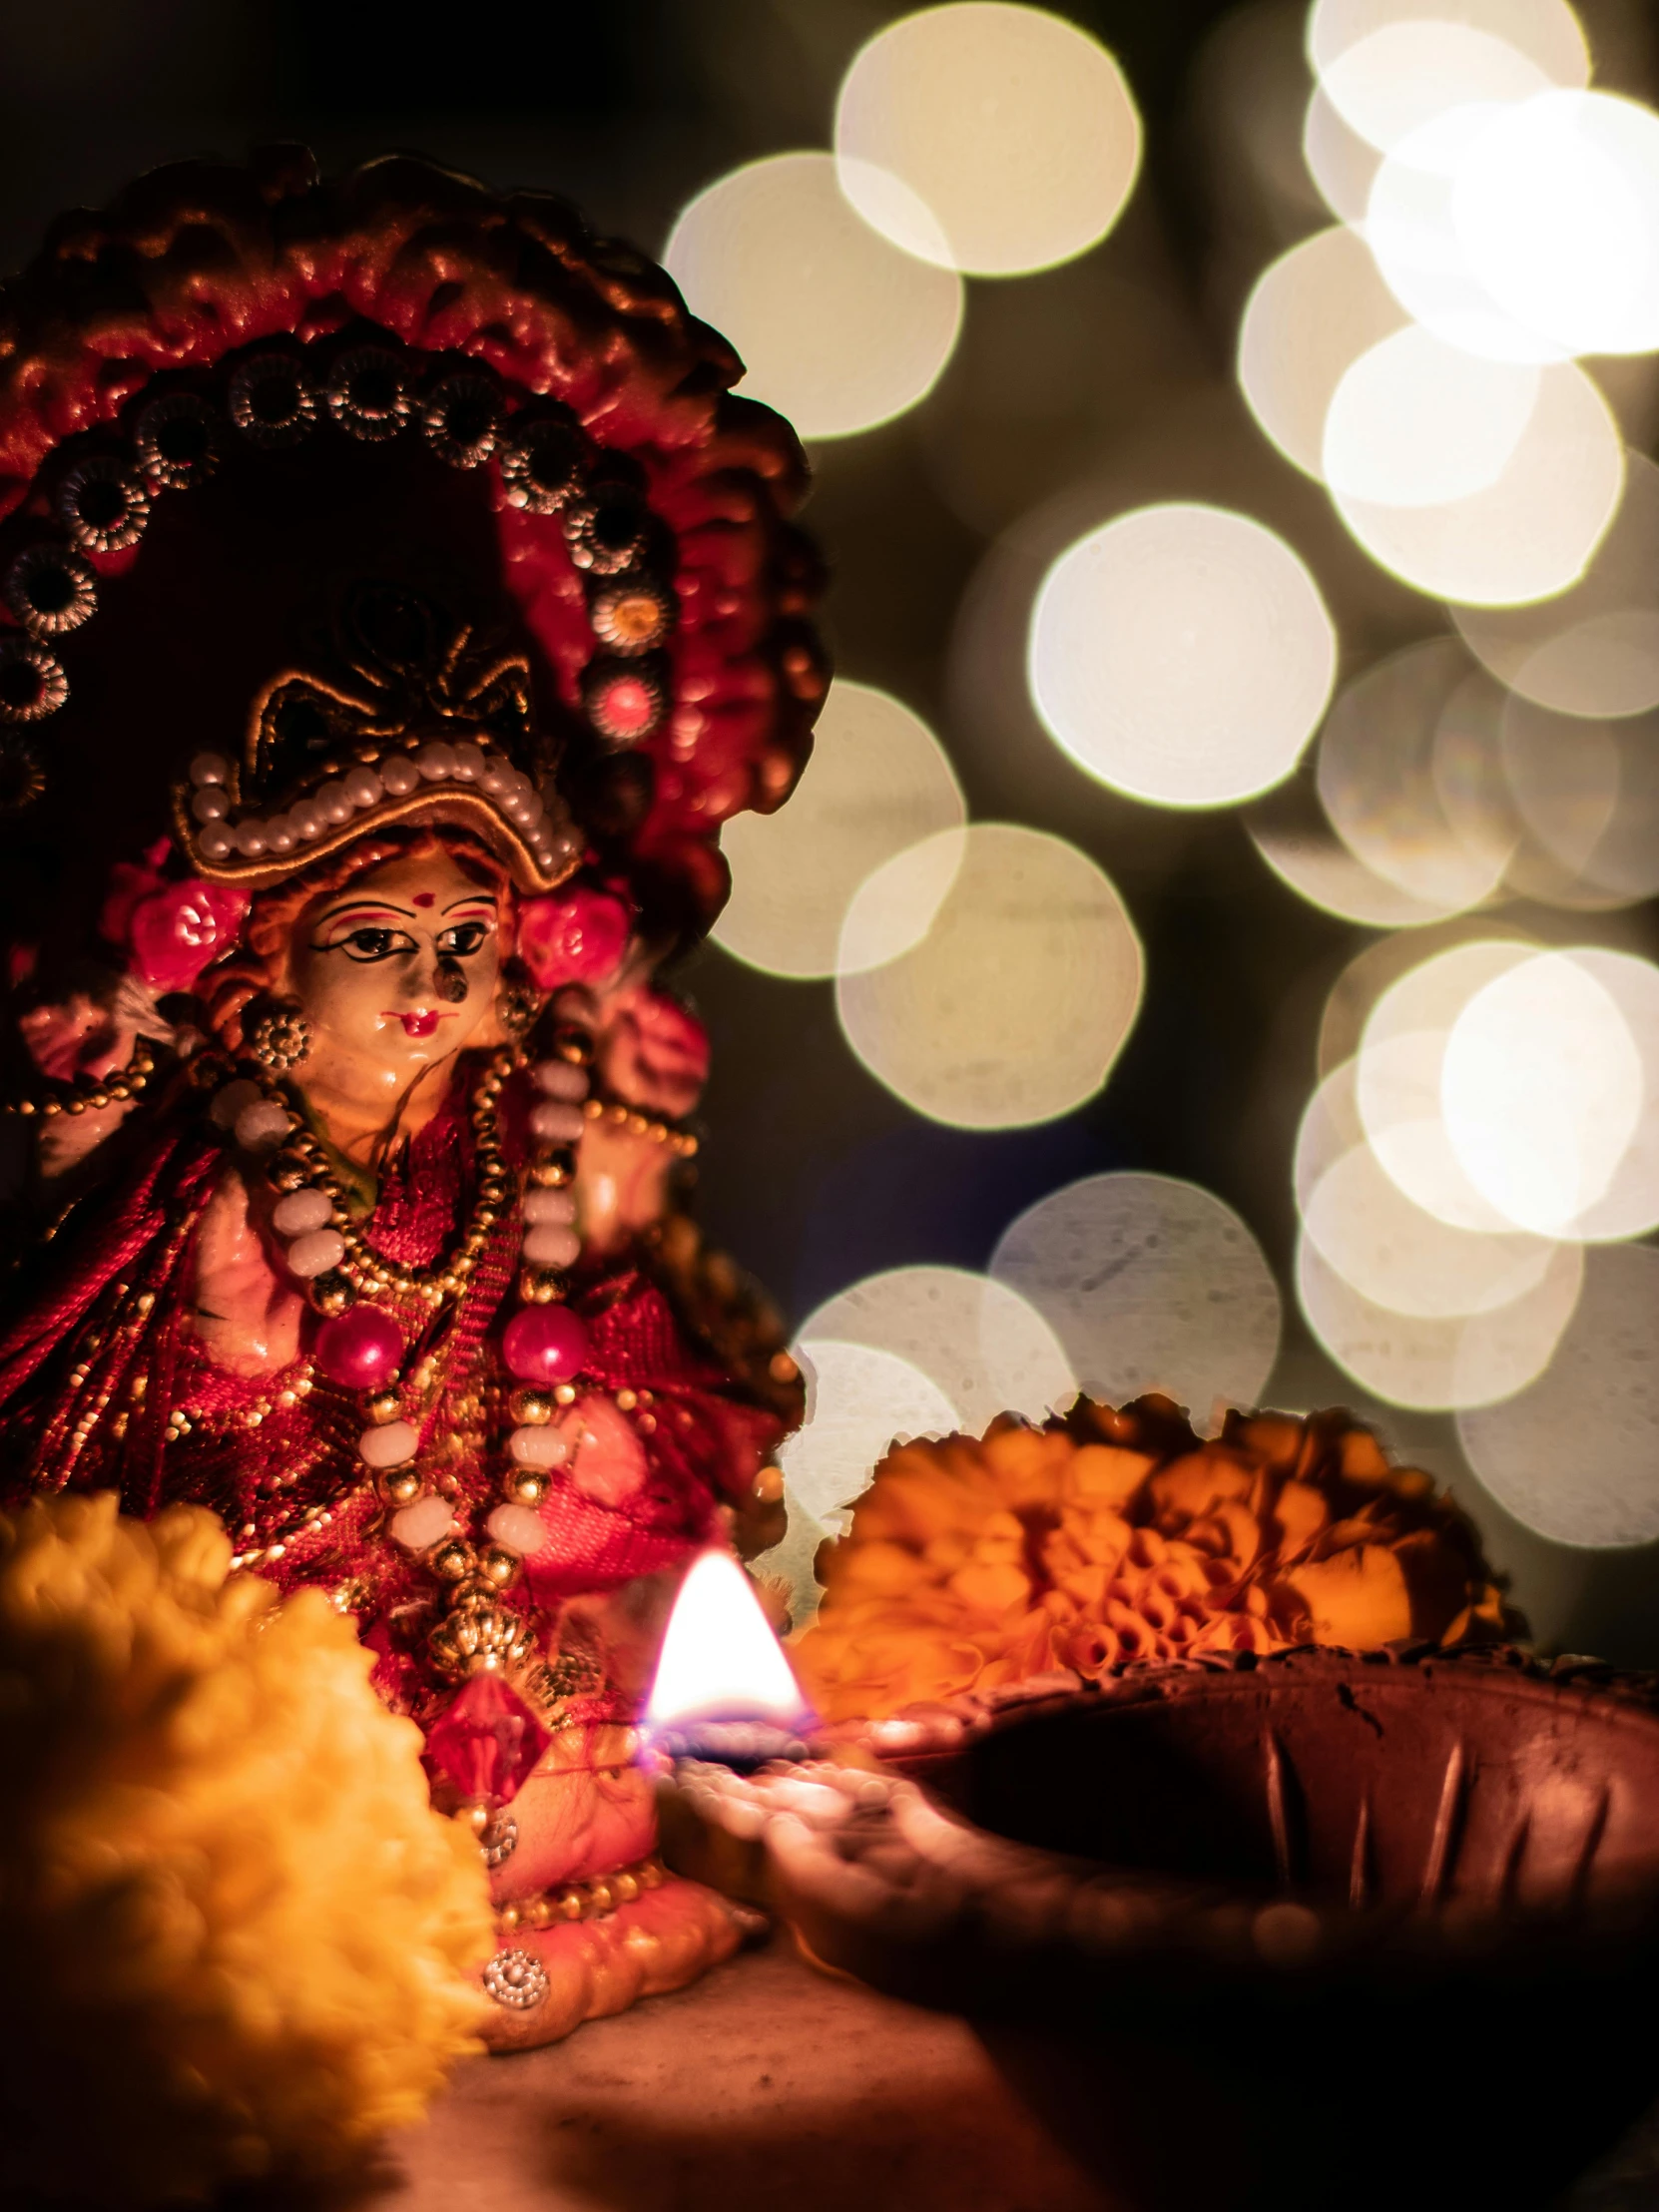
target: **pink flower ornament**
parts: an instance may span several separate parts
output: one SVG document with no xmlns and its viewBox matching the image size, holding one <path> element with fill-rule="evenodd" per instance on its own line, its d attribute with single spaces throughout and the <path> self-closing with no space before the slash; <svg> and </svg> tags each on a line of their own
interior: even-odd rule
<svg viewBox="0 0 1659 2212">
<path fill-rule="evenodd" d="M 627 948 L 631 921 L 624 901 L 608 893 L 583 887 L 564 895 L 547 895 L 522 902 L 517 915 L 517 950 L 538 988 L 549 992 L 573 984 L 597 985 L 616 970 Z"/>
<path fill-rule="evenodd" d="M 204 969 L 234 942 L 250 903 L 246 892 L 191 876 L 172 880 L 160 870 L 169 848 L 165 840 L 147 850 L 142 863 L 118 863 L 112 871 L 111 885 L 100 920 L 100 934 L 126 952 L 129 969 L 158 994 L 191 990 Z"/>
</svg>

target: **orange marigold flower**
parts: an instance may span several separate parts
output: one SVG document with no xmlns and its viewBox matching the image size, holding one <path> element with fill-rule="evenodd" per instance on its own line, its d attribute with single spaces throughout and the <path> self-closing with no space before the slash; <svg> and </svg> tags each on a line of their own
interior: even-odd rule
<svg viewBox="0 0 1659 2212">
<path fill-rule="evenodd" d="M 962 1436 L 899 1445 L 883 1461 L 824 1569 L 827 1593 L 817 1622 L 793 1646 L 802 1679 L 827 1720 L 866 1719 L 1063 1668 L 1093 1680 L 1135 1666 L 1218 1649 L 1263 1652 L 1306 1641 L 1368 1647 L 1410 1636 L 1452 1641 L 1501 1638 L 1521 1629 L 1483 1559 L 1474 1527 L 1422 1470 L 1393 1466 L 1376 1435 L 1339 1410 L 1305 1416 L 1233 1412 L 1216 1438 L 1199 1439 L 1174 1403 L 1153 1395 L 1118 1409 L 1083 1398 L 1039 1428 L 1004 1415 L 979 1439 Z"/>
</svg>

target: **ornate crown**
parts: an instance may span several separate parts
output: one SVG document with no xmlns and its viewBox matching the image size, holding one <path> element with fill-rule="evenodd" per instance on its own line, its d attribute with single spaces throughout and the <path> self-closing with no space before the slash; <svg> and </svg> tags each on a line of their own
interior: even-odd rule
<svg viewBox="0 0 1659 2212">
<path fill-rule="evenodd" d="M 240 764 L 210 751 L 197 755 L 175 793 L 176 831 L 199 872 L 211 878 L 254 888 L 289 873 L 295 857 L 317 858 L 372 829 L 394 823 L 463 822 L 474 828 L 507 863 L 521 889 L 546 890 L 572 872 L 582 847 L 555 785 L 545 745 L 535 742 L 530 668 L 523 655 L 477 649 L 468 629 L 413 592 L 364 584 L 349 596 L 338 622 L 338 653 L 350 680 L 339 685 L 307 672 L 286 673 L 271 684 L 256 705 Z"/>
<path fill-rule="evenodd" d="M 133 842 L 149 777 L 196 762 L 175 806 L 176 829 L 203 874 L 256 885 L 380 821 L 471 817 L 528 885 L 558 881 L 578 855 L 554 771 L 589 842 L 687 926 L 705 925 L 726 894 L 719 826 L 738 810 L 780 805 L 803 766 L 828 674 L 810 615 L 822 574 L 813 546 L 787 519 L 806 485 L 802 453 L 786 423 L 729 390 L 742 365 L 644 256 L 591 234 L 565 204 L 537 195 L 501 196 L 423 163 L 393 159 L 325 184 L 306 155 L 283 148 L 247 170 L 189 164 L 142 181 L 105 213 L 66 217 L 35 264 L 0 291 L 0 806 L 26 807 L 19 846 L 70 851 L 83 875 Z M 341 682 L 308 666 L 305 595 L 346 582 L 348 575 L 397 583 L 404 643 L 356 640 Z M 259 695 L 241 756 L 214 738 Z M 438 616 L 430 601 L 483 612 L 490 630 Z"/>
</svg>

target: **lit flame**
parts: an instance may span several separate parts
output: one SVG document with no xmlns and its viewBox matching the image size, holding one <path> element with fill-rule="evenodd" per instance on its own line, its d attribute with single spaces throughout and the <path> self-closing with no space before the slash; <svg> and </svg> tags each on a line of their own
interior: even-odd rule
<svg viewBox="0 0 1659 2212">
<path fill-rule="evenodd" d="M 698 1558 L 684 1581 L 668 1625 L 643 1723 L 648 1737 L 691 1722 L 768 1722 L 789 1731 L 812 1719 L 811 1712 L 775 1634 L 766 1619 L 748 1576 L 730 1554 L 712 1549 Z"/>
</svg>

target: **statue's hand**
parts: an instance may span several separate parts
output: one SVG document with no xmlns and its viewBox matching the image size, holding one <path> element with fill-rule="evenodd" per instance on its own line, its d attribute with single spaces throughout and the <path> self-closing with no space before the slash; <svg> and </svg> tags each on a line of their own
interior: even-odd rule
<svg viewBox="0 0 1659 2212">
<path fill-rule="evenodd" d="M 138 1036 L 127 1009 L 119 999 L 113 1007 L 98 1004 L 87 992 L 76 991 L 64 1001 L 33 1006 L 19 1016 L 16 1027 L 40 1072 L 63 1083 L 82 1075 L 99 1078 L 125 1066 L 132 1056 Z M 38 1126 L 37 1161 L 42 1181 L 50 1184 L 83 1162 L 133 1109 L 130 1100 L 93 1111 L 41 1120 Z"/>
</svg>

